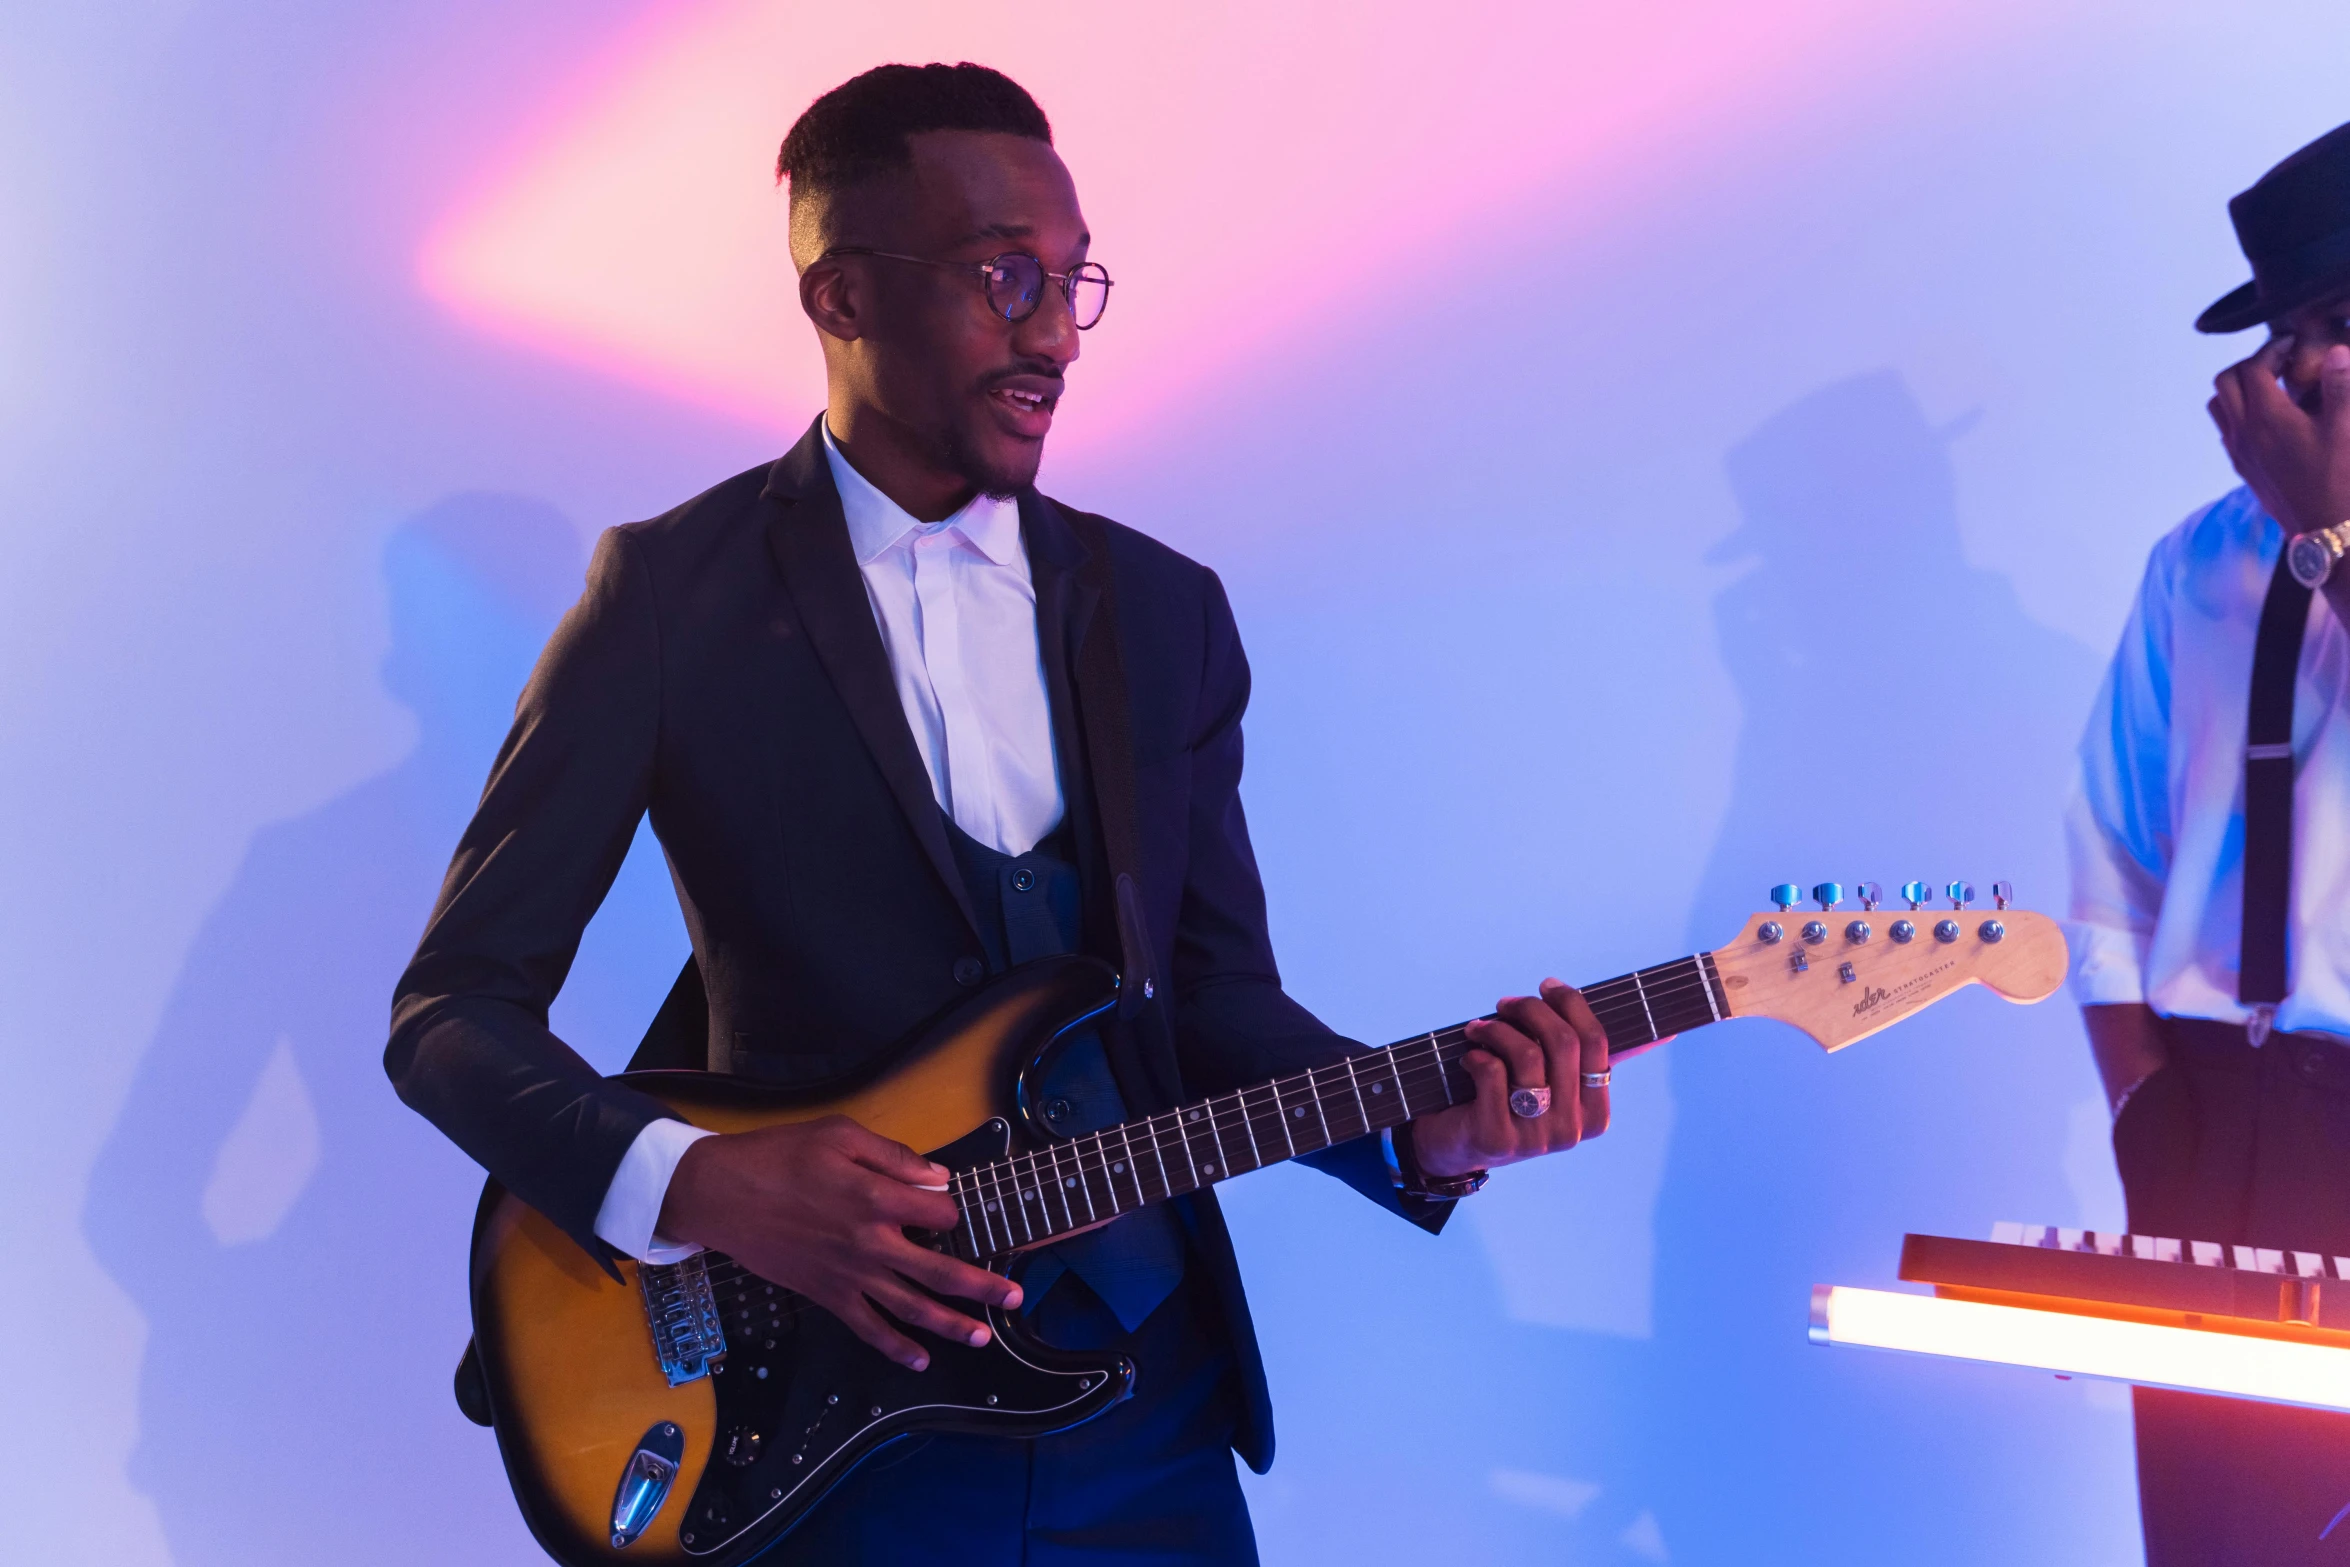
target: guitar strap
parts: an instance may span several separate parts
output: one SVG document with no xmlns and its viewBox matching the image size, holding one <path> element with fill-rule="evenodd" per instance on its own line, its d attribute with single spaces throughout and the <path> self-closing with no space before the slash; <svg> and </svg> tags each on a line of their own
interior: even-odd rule
<svg viewBox="0 0 2350 1567">
<path fill-rule="evenodd" d="M 2256 636 L 2249 700 L 2245 760 L 2245 821 L 2239 1000 L 2254 1011 L 2246 1030 L 2252 1045 L 2262 1044 L 2288 983 L 2287 936 L 2291 882 L 2294 790 L 2292 728 L 2297 672 L 2313 591 L 2294 580 L 2281 553 L 2264 602 Z"/>
</svg>

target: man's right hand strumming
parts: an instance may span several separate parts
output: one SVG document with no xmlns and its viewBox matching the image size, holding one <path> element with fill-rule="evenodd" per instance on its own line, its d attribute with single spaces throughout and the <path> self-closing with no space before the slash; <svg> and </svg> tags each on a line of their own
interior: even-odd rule
<svg viewBox="0 0 2350 1567">
<path fill-rule="evenodd" d="M 797 1291 L 831 1312 L 876 1349 L 917 1371 L 927 1368 L 928 1354 L 889 1319 L 947 1338 L 982 1346 L 990 1336 L 987 1326 L 934 1300 L 924 1289 L 1009 1309 L 1020 1304 L 1019 1286 L 998 1275 L 912 1243 L 905 1228 L 949 1232 L 961 1221 L 957 1205 L 942 1189 L 952 1172 L 840 1115 L 809 1122 L 699 1139 L 685 1152 L 670 1181 L 658 1226 L 660 1235 L 724 1252 L 762 1278 Z"/>
</svg>

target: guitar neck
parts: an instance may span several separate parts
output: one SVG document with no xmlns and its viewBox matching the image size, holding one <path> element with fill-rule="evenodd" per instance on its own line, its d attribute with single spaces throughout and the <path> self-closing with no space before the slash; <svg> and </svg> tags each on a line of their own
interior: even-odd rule
<svg viewBox="0 0 2350 1567">
<path fill-rule="evenodd" d="M 1438 1111 L 1475 1096 L 1459 1057 L 1469 1047 L 1464 1023 L 1075 1138 L 959 1173 L 951 1189 L 963 1212 L 951 1248 L 970 1261 L 1003 1255 L 1256 1169 L 1332 1146 Z M 1584 994 L 1616 1054 L 1731 1016 L 1712 954 L 1699 954 L 1585 987 Z"/>
</svg>

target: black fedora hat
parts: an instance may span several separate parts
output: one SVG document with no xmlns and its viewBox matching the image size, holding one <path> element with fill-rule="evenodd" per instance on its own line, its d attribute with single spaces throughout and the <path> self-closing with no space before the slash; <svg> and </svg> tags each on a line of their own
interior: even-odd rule
<svg viewBox="0 0 2350 1567">
<path fill-rule="evenodd" d="M 2290 155 L 2228 204 L 2240 245 L 2253 269 L 2253 280 L 2213 303 L 2195 324 L 2204 333 L 2227 333 L 2268 322 L 2350 286 L 2350 126 L 2344 124 Z"/>
</svg>

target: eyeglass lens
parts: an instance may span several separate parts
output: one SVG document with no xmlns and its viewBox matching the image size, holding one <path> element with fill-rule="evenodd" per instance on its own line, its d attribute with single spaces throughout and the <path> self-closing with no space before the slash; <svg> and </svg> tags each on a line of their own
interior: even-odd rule
<svg viewBox="0 0 2350 1567">
<path fill-rule="evenodd" d="M 1040 304 L 1048 281 L 1044 267 L 1037 259 L 1017 252 L 994 258 L 985 281 L 990 306 L 1009 321 L 1021 321 L 1033 314 Z M 1095 325 L 1105 312 L 1110 282 L 1105 269 L 1096 263 L 1086 263 L 1073 270 L 1066 285 L 1074 323 L 1081 330 Z"/>
</svg>

